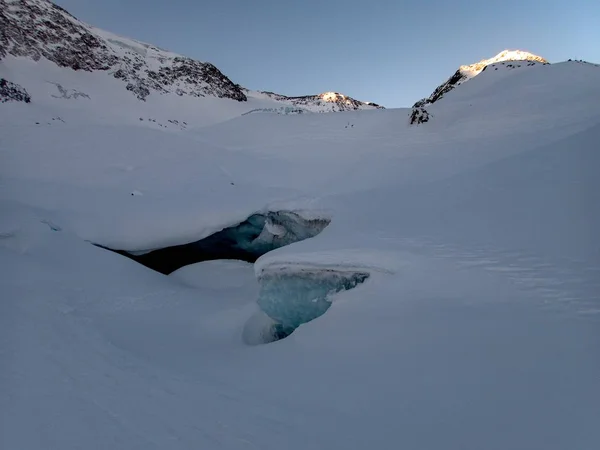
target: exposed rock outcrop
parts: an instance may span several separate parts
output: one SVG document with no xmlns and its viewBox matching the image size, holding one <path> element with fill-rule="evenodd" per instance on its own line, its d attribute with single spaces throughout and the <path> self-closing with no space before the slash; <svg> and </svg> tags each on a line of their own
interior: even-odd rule
<svg viewBox="0 0 600 450">
<path fill-rule="evenodd" d="M 11 101 L 30 103 L 31 97 L 25 89 L 19 85 L 11 82 L 3 78 L 0 78 L 0 103 L 5 103 Z"/>
<path fill-rule="evenodd" d="M 171 53 L 150 45 L 99 30 L 78 20 L 62 8 L 46 0 L 0 0 L 0 59 L 10 55 L 30 58 L 37 61 L 43 57 L 59 66 L 84 71 L 106 71 L 125 83 L 124 87 L 142 101 L 154 93 L 173 93 L 198 97 L 208 95 L 242 101 L 247 99 L 241 88 L 232 82 L 213 65 Z"/>
</svg>

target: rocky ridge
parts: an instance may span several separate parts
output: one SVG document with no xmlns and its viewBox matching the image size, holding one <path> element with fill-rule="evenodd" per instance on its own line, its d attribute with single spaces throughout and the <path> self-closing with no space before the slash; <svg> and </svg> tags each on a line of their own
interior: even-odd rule
<svg viewBox="0 0 600 450">
<path fill-rule="evenodd" d="M 36 61 L 43 57 L 62 67 L 86 71 L 105 71 L 114 77 L 123 81 L 127 90 L 143 100 L 153 93 L 171 93 L 201 97 L 206 95 L 243 101 L 247 99 L 239 86 L 233 83 L 212 64 L 201 62 L 165 51 L 153 46 L 107 33 L 81 22 L 62 8 L 46 0 L 0 0 L 0 60 L 8 55 L 31 58 Z"/>
<path fill-rule="evenodd" d="M 366 102 L 360 101 L 348 96 L 335 92 L 327 92 L 315 95 L 299 96 L 287 96 L 270 92 L 260 92 L 273 100 L 281 101 L 300 108 L 312 109 L 316 108 L 322 112 L 345 111 L 364 109 L 384 109 L 384 107 L 371 102 Z"/>
</svg>

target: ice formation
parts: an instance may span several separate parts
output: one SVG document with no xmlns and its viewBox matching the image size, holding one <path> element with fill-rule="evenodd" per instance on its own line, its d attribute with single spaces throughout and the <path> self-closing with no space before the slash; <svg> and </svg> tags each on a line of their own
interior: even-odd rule
<svg viewBox="0 0 600 450">
<path fill-rule="evenodd" d="M 307 219 L 292 211 L 279 211 L 253 214 L 238 225 L 226 228 L 201 240 L 185 244 L 160 249 L 144 253 L 140 252 L 133 253 L 120 250 L 115 251 L 161 273 L 168 274 L 186 265 L 204 261 L 220 259 L 234 259 L 253 262 L 262 255 L 274 249 L 316 236 L 329 224 L 330 220 L 325 218 Z"/>
<path fill-rule="evenodd" d="M 246 115 L 256 113 L 273 113 L 278 114 L 289 115 L 309 113 L 310 111 L 305 109 L 291 106 L 284 106 L 286 107 L 272 108 L 262 108 L 254 109 L 242 114 L 242 115 Z"/>
<path fill-rule="evenodd" d="M 275 321 L 271 328 L 274 340 L 287 336 L 302 324 L 310 321 L 324 314 L 331 305 L 331 296 L 341 291 L 352 289 L 367 279 L 370 274 L 363 272 L 350 272 L 320 269 L 322 270 L 306 270 L 290 272 L 271 273 L 264 275 L 261 279 L 261 288 L 258 300 L 258 304 L 262 311 Z"/>
</svg>

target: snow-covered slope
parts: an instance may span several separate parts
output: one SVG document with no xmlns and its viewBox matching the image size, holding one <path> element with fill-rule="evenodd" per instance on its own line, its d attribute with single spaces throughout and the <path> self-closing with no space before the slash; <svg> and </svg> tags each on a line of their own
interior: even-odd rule
<svg viewBox="0 0 600 450">
<path fill-rule="evenodd" d="M 489 66 L 495 70 L 513 69 L 523 67 L 529 67 L 541 64 L 549 64 L 544 58 L 525 51 L 517 50 L 504 50 L 495 56 L 469 65 L 463 65 L 445 82 L 436 88 L 432 94 L 428 97 L 420 100 L 415 103 L 414 107 L 418 107 L 433 103 L 439 100 L 447 93 L 456 87 L 478 75 Z"/>
<path fill-rule="evenodd" d="M 199 97 L 207 95 L 243 101 L 247 100 L 243 92 L 213 65 L 192 60 L 131 39 L 126 39 L 90 26 L 76 19 L 63 9 L 46 0 L 1 0 L 0 5 L 0 59 L 10 55 L 31 58 L 36 61 L 43 57 L 62 67 L 85 71 L 103 71 L 124 83 L 124 87 L 142 101 L 152 94 L 172 93 Z"/>
<path fill-rule="evenodd" d="M 570 62 L 512 70 L 497 62 L 427 108 L 433 119 L 416 128 L 408 125 L 409 109 L 350 111 L 340 114 L 244 114 L 254 109 L 280 108 L 282 104 L 259 93 L 243 102 L 214 96 L 149 95 L 144 102 L 124 93 L 123 82 L 99 70 L 83 71 L 7 54 L 0 62 L 0 76 L 13 84 L 0 84 L 2 95 L 18 97 L 26 90 L 32 101 L 0 102 L 0 449 L 274 449 L 340 448 L 502 450 L 510 449 L 595 450 L 600 446 L 598 331 L 600 327 L 600 179 L 597 175 L 600 164 L 600 66 Z M 230 226 L 263 243 L 299 241 L 267 253 L 254 263 L 206 261 L 184 267 L 166 276 L 91 243 L 140 255 L 150 250 L 201 241 Z M 272 218 L 298 218 L 293 225 L 328 223 L 300 241 L 284 220 L 244 225 L 260 212 Z M 291 329 L 308 315 L 317 319 L 301 325 L 284 340 L 263 344 L 290 332 L 276 327 L 280 319 Z"/>
<path fill-rule="evenodd" d="M 250 91 L 234 83 L 210 63 L 202 62 L 96 28 L 78 20 L 62 8 L 46 0 L 0 0 L 0 62 L 1 66 L 12 66 L 9 56 L 29 58 L 36 62 L 43 58 L 61 67 L 83 72 L 101 72 L 121 82 L 112 88 L 121 93 L 124 88 L 141 101 L 162 95 L 199 98 L 208 96 L 245 102 L 248 96 L 261 99 L 267 98 L 272 100 L 271 108 L 300 105 L 307 111 L 330 112 L 374 108 L 378 106 L 337 94 L 328 93 L 314 96 L 294 97 Z M 95 81 L 89 76 L 87 82 L 88 87 Z M 9 79 L 12 83 L 23 84 L 21 80 Z"/>
<path fill-rule="evenodd" d="M 344 114 L 232 115 L 238 102 L 227 103 L 219 123 L 178 133 L 144 122 L 126 122 L 106 104 L 103 115 L 76 108 L 85 98 L 3 103 L 0 109 L 0 265 L 0 448 L 92 449 L 171 448 L 366 448 L 481 449 L 534 448 L 595 450 L 600 442 L 598 332 L 600 328 L 600 251 L 596 237 L 600 224 L 598 166 L 600 67 L 568 61 L 501 76 L 489 69 L 429 108 L 436 119 L 415 129 L 407 125 L 408 110 L 353 111 Z M 119 255 L 92 246 L 87 241 L 133 251 L 191 242 L 240 222 L 254 213 L 284 209 L 332 220 L 320 235 L 263 255 L 255 264 L 202 263 L 165 277 Z M 316 291 L 314 274 L 369 274 L 362 284 L 336 295 L 326 313 L 277 343 L 249 347 L 271 323 L 255 304 L 262 292 L 252 273 L 269 282 L 270 302 L 278 289 L 301 302 L 304 276 L 308 295 Z M 49 79 L 63 70 L 48 63 L 26 63 Z M 39 85 L 32 98 L 45 98 Z M 100 95 L 101 81 L 89 96 Z"/>
</svg>

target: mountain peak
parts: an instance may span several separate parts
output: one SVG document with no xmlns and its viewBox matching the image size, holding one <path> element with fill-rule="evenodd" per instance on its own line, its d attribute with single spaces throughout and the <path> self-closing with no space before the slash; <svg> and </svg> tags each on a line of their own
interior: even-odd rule
<svg viewBox="0 0 600 450">
<path fill-rule="evenodd" d="M 348 101 L 348 97 L 342 94 L 336 92 L 330 91 L 329 92 L 325 92 L 318 95 L 322 100 L 329 102 L 343 102 Z"/>
<path fill-rule="evenodd" d="M 520 50 L 512 50 L 506 49 L 491 58 L 483 59 L 478 62 L 466 65 L 461 65 L 458 69 L 447 81 L 436 88 L 432 94 L 428 97 L 420 100 L 415 103 L 414 107 L 419 107 L 424 105 L 433 103 L 439 100 L 447 93 L 456 87 L 481 73 L 487 66 L 498 63 L 509 61 L 530 61 L 528 65 L 543 64 L 550 64 L 547 60 L 542 57 L 526 51 Z"/>
<path fill-rule="evenodd" d="M 502 51 L 493 57 L 488 59 L 484 59 L 478 62 L 468 65 L 461 65 L 459 69 L 463 74 L 469 75 L 472 77 L 481 72 L 483 68 L 491 64 L 506 61 L 534 61 L 542 63 L 549 63 L 546 59 L 526 51 L 518 50 L 511 50 L 507 49 Z"/>
<path fill-rule="evenodd" d="M 329 112 L 348 111 L 366 109 L 383 109 L 385 108 L 372 102 L 366 102 L 358 100 L 346 95 L 333 91 L 324 92 L 320 94 L 301 96 L 288 96 L 266 91 L 259 91 L 259 93 L 266 96 L 271 99 L 301 108 L 308 111 L 319 112 Z"/>
</svg>

